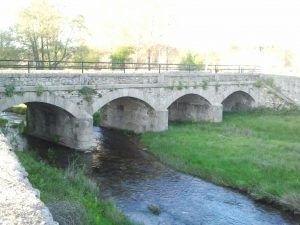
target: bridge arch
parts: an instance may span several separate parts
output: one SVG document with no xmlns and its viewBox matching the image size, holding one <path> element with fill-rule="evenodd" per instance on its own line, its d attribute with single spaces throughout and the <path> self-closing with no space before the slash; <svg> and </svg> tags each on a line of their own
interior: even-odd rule
<svg viewBox="0 0 300 225">
<path fill-rule="evenodd" d="M 211 102 L 204 97 L 198 94 L 186 94 L 173 101 L 168 107 L 168 115 L 169 121 L 205 121 L 218 122 L 222 119 L 219 112 L 221 110 L 216 110 L 216 107 L 211 104 Z"/>
<path fill-rule="evenodd" d="M 117 90 L 108 93 L 96 101 L 92 106 L 92 113 L 100 112 L 100 125 L 106 127 L 130 130 L 139 133 L 147 131 L 155 131 L 165 129 L 165 123 L 163 127 L 160 123 L 159 125 L 159 121 L 160 112 L 156 112 L 156 106 L 153 99 L 146 96 L 150 96 L 138 90 Z"/>
<path fill-rule="evenodd" d="M 186 96 L 198 96 L 203 99 L 207 101 L 210 105 L 213 102 L 209 93 L 202 90 L 196 90 L 184 89 L 186 90 L 172 92 L 166 99 L 164 102 L 164 108 L 166 108 L 166 109 L 170 107 L 172 103 L 173 103 L 179 99 L 180 98 Z"/>
<path fill-rule="evenodd" d="M 52 94 L 48 92 L 43 93 L 41 96 L 37 96 L 36 93 L 30 92 L 26 92 L 22 95 L 15 95 L 11 97 L 5 97 L 4 99 L 0 99 L 0 111 L 2 111 L 19 104 L 24 103 L 28 103 L 32 102 L 37 103 L 44 103 L 50 105 L 52 105 L 63 110 L 64 110 L 74 117 L 79 118 L 84 117 L 86 113 L 79 110 L 78 111 L 78 106 L 69 100 L 63 98 L 59 96 Z"/>
<path fill-rule="evenodd" d="M 155 99 L 150 97 L 145 92 L 137 90 L 127 89 L 120 89 L 113 91 L 105 94 L 100 98 L 95 101 L 92 105 L 92 115 L 104 106 L 113 101 L 124 97 L 136 99 L 141 101 L 155 110 L 157 109 L 156 102 L 155 104 Z"/>
<path fill-rule="evenodd" d="M 254 107 L 255 107 L 256 104 L 255 97 L 253 96 L 249 93 L 245 91 L 241 90 L 237 90 L 229 94 L 223 99 L 222 103 L 223 107 L 223 111 L 227 112 L 231 112 L 246 111 Z"/>
<path fill-rule="evenodd" d="M 4 99 L 0 99 L 0 111 L 2 111 L 16 105 L 23 103 L 27 103 L 27 113 L 26 117 L 27 129 L 27 134 L 39 138 L 49 141 L 54 141 L 62 145 L 77 149 L 89 149 L 93 143 L 92 140 L 92 117 L 85 111 L 80 109 L 77 104 L 73 103 L 70 99 L 65 99 L 52 93 L 44 92 L 41 96 L 37 96 L 35 92 L 28 92 L 21 95 L 15 95 L 11 97 L 5 97 Z"/>
</svg>

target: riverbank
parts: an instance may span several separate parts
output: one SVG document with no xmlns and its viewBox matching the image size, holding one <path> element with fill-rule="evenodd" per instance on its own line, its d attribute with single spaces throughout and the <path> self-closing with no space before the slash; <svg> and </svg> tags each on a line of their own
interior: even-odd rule
<svg viewBox="0 0 300 225">
<path fill-rule="evenodd" d="M 154 153 L 161 161 L 183 172 L 194 175 L 224 186 L 234 188 L 246 192 L 258 200 L 266 201 L 279 206 L 296 214 L 300 214 L 300 138 L 300 113 L 298 110 L 284 111 L 277 111 L 264 110 L 252 112 L 225 114 L 223 123 L 171 123 L 167 131 L 156 133 L 149 132 L 142 135 L 141 140 L 150 152 Z"/>
<path fill-rule="evenodd" d="M 0 224 L 12 224 L 21 225 L 25 224 L 40 225 L 42 224 L 47 225 L 56 225 L 48 209 L 45 205 L 39 198 L 39 192 L 31 186 L 27 178 L 27 173 L 18 161 L 14 153 L 10 150 L 11 148 L 3 134 L 0 131 Z"/>
<path fill-rule="evenodd" d="M 110 203 L 101 199 L 99 192 L 99 188 L 91 180 L 86 177 L 84 169 L 80 168 L 76 163 L 72 163 L 65 169 L 54 168 L 47 163 L 41 160 L 37 155 L 32 152 L 26 151 L 20 151 L 16 153 L 29 175 L 29 179 L 33 186 L 39 190 L 41 194 L 41 199 L 49 208 L 54 219 L 61 225 L 99 225 L 97 224 L 106 225 L 128 225 L 133 224 Z"/>
</svg>

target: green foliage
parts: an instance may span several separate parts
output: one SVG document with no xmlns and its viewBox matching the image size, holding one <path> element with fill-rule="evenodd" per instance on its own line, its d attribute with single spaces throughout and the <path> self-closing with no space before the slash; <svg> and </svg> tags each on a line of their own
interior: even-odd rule
<svg viewBox="0 0 300 225">
<path fill-rule="evenodd" d="M 254 85 L 255 87 L 259 88 L 263 86 L 263 84 L 264 84 L 277 91 L 281 90 L 280 89 L 280 88 L 276 86 L 273 78 L 272 77 L 269 77 L 265 78 L 261 78 L 257 79 Z"/>
<path fill-rule="evenodd" d="M 111 203 L 100 199 L 97 185 L 85 176 L 85 170 L 82 168 L 75 162 L 70 163 L 69 167 L 64 170 L 52 167 L 37 157 L 37 155 L 32 152 L 26 151 L 20 151 L 15 153 L 28 173 L 31 184 L 40 191 L 42 201 L 48 206 L 55 220 L 61 224 L 65 224 L 102 225 L 128 225 L 132 224 L 119 212 L 115 209 Z M 76 208 L 78 211 L 76 214 Z"/>
<path fill-rule="evenodd" d="M 100 113 L 98 110 L 97 112 L 93 114 L 93 125 L 95 126 L 99 126 L 101 121 Z"/>
<path fill-rule="evenodd" d="M 176 85 L 177 90 L 182 90 L 184 87 L 182 80 L 181 82 L 180 80 L 177 86 Z"/>
<path fill-rule="evenodd" d="M 51 135 L 51 141 L 57 144 L 58 143 L 59 143 L 61 138 L 58 134 L 55 134 Z"/>
<path fill-rule="evenodd" d="M 161 212 L 160 207 L 156 205 L 152 204 L 149 204 L 147 207 L 149 211 L 155 215 L 159 215 Z"/>
<path fill-rule="evenodd" d="M 209 81 L 207 80 L 203 80 L 202 82 L 202 86 L 203 90 L 207 90 L 208 88 Z"/>
<path fill-rule="evenodd" d="M 27 126 L 24 120 L 22 120 L 21 123 L 18 124 L 18 128 L 19 134 L 25 135 L 26 133 L 27 135 Z"/>
<path fill-rule="evenodd" d="M 149 132 L 142 135 L 142 140 L 146 147 L 162 161 L 177 169 L 211 181 L 215 183 L 243 190 L 255 197 L 259 199 L 263 198 L 285 206 L 291 210 L 300 213 L 299 203 L 300 195 L 300 182 L 299 178 L 300 164 L 300 143 L 299 139 L 300 133 L 300 111 L 296 109 L 290 110 L 285 109 L 281 110 L 261 109 L 250 112 L 225 114 L 223 123 L 171 123 L 167 131 L 157 133 Z"/>
<path fill-rule="evenodd" d="M 56 153 L 54 149 L 52 148 L 48 148 L 47 151 L 47 156 L 49 163 L 54 163 L 56 159 Z"/>
<path fill-rule="evenodd" d="M 130 57 L 134 52 L 134 47 L 130 46 L 126 46 L 119 48 L 111 54 L 110 59 L 111 57 L 112 69 L 124 69 L 125 67 L 125 62 L 129 61 Z"/>
<path fill-rule="evenodd" d="M 196 58 L 199 57 L 195 54 L 193 54 L 190 52 L 183 57 L 182 58 L 180 62 L 179 69 L 182 70 L 201 70 L 205 67 L 204 66 L 203 62 L 200 61 Z"/>
<path fill-rule="evenodd" d="M 5 127 L 8 122 L 8 120 L 1 118 L 0 119 L 0 127 Z"/>
<path fill-rule="evenodd" d="M 12 97 L 14 95 L 15 89 L 15 85 L 13 84 L 7 84 L 9 85 L 5 85 L 5 90 L 4 95 L 7 97 Z"/>
<path fill-rule="evenodd" d="M 97 92 L 96 90 L 89 87 L 85 87 L 87 86 L 83 87 L 79 90 L 79 93 L 84 96 L 83 97 L 87 102 L 91 102 L 92 100 L 92 96 L 98 93 Z"/>
<path fill-rule="evenodd" d="M 44 91 L 44 87 L 40 84 L 35 87 L 35 92 L 37 96 L 41 96 L 42 95 Z"/>
<path fill-rule="evenodd" d="M 100 55 L 100 51 L 94 48 L 92 48 L 88 46 L 85 44 L 81 44 L 80 46 L 76 47 L 75 48 L 73 53 L 72 60 L 79 62 L 85 61 L 88 62 L 98 62 L 99 60 Z M 94 66 L 90 64 L 89 64 L 89 66 Z"/>
<path fill-rule="evenodd" d="M 275 86 L 274 79 L 272 78 L 267 78 L 263 80 L 265 84 L 272 88 L 277 88 Z"/>
<path fill-rule="evenodd" d="M 0 32 L 0 58 L 3 59 L 17 59 L 21 58 L 21 52 L 23 51 L 22 47 L 18 46 L 17 48 L 17 40 L 15 31 L 11 28 L 9 30 Z M 6 63 L 7 65 L 7 61 L 2 63 Z M 1 61 L 0 63 L 1 65 Z"/>
<path fill-rule="evenodd" d="M 19 44 L 24 47 L 24 51 L 26 54 L 26 58 L 30 58 L 37 62 L 37 65 L 42 67 L 49 66 L 49 68 L 56 68 L 60 62 L 68 58 L 72 55 L 72 51 L 76 45 L 78 40 L 85 29 L 83 16 L 78 16 L 73 19 L 68 18 L 59 11 L 57 7 L 48 0 L 41 1 L 31 1 L 29 5 L 20 12 L 16 24 L 16 28 Z M 41 61 L 52 61 L 49 65 Z"/>
<path fill-rule="evenodd" d="M 261 79 L 257 79 L 254 85 L 255 87 L 260 88 L 261 88 L 263 84 L 263 80 Z"/>
</svg>

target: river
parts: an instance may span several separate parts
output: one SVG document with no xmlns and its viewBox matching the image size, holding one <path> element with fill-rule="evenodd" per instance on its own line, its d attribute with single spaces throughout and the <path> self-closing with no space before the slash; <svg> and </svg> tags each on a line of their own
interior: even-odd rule
<svg viewBox="0 0 300 225">
<path fill-rule="evenodd" d="M 98 144 L 95 151 L 83 153 L 31 137 L 23 137 L 15 134 L 13 139 L 17 139 L 16 148 L 34 149 L 42 158 L 49 159 L 49 148 L 52 152 L 52 159 L 57 167 L 66 167 L 71 159 L 77 158 L 87 169 L 89 176 L 97 183 L 103 197 L 112 200 L 116 207 L 132 220 L 147 225 L 195 225 L 206 224 L 217 225 L 226 224 L 238 225 L 243 224 L 248 225 L 297 224 L 296 220 L 289 217 L 278 210 L 255 202 L 249 197 L 226 188 L 218 186 L 195 177 L 178 172 L 160 163 L 156 158 L 140 147 L 135 138 L 114 130 L 104 128 L 94 127 L 94 136 Z M 11 122 L 18 123 L 24 118 L 12 113 L 1 113 L 0 117 L 7 119 Z M 161 212 L 157 215 L 149 210 L 150 204 Z"/>
</svg>

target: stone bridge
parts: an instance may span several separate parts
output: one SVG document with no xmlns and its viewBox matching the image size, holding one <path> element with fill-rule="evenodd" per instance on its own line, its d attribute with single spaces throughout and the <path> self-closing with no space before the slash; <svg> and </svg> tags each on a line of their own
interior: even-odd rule
<svg viewBox="0 0 300 225">
<path fill-rule="evenodd" d="M 262 75 L 256 74 L 215 74 L 196 72 L 136 73 L 127 74 L 117 73 L 92 73 L 88 74 L 44 71 L 37 73 L 17 73 L 9 72 L 0 74 L 0 112 L 24 102 L 28 106 L 27 117 L 28 134 L 51 141 L 55 141 L 63 145 L 73 148 L 83 150 L 91 148 L 93 144 L 92 138 L 93 114 L 100 110 L 102 126 L 131 130 L 136 132 L 153 131 L 162 131 L 168 129 L 168 121 L 185 120 L 198 121 L 221 122 L 223 111 L 238 111 L 260 106 L 278 107 L 286 102 L 294 102 L 288 96 L 275 94 L 274 89 L 261 84 Z"/>
</svg>

